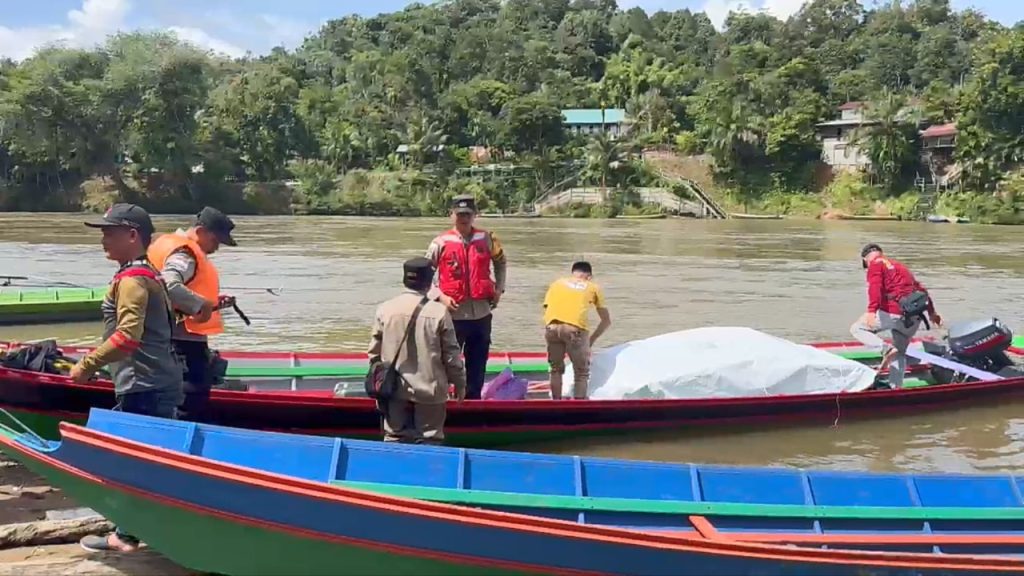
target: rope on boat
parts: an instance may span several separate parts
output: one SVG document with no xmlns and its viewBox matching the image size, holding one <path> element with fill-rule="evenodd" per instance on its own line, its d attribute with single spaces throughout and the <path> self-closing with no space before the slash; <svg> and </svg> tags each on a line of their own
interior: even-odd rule
<svg viewBox="0 0 1024 576">
<path fill-rule="evenodd" d="M 37 448 L 49 448 L 49 442 L 41 437 L 25 424 L 7 410 L 0 407 L 0 415 L 6 416 L 10 421 L 22 429 L 24 431 L 19 431 L 15 428 L 9 426 L 0 421 L 0 429 L 11 436 L 22 437 L 22 441 L 27 440 L 31 441 L 26 443 L 35 444 Z"/>
</svg>

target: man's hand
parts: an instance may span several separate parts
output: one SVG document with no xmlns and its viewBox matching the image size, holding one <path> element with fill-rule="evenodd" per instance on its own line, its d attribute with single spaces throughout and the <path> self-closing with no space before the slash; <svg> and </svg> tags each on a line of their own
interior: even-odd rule
<svg viewBox="0 0 1024 576">
<path fill-rule="evenodd" d="M 205 300 L 199 312 L 192 316 L 199 323 L 209 321 L 217 305 L 209 300 Z"/>
<path fill-rule="evenodd" d="M 69 376 L 74 382 L 79 384 L 86 383 L 90 379 L 91 375 L 82 365 L 81 362 L 77 362 L 70 370 Z"/>
<path fill-rule="evenodd" d="M 453 312 L 458 309 L 458 305 L 454 299 L 444 294 L 441 294 L 438 299 L 439 302 L 445 305 L 449 312 Z"/>
<path fill-rule="evenodd" d="M 942 319 L 940 315 L 934 312 L 929 313 L 929 317 L 930 323 L 937 327 L 942 325 Z"/>
<path fill-rule="evenodd" d="M 877 314 L 870 312 L 865 312 L 860 319 L 859 323 L 871 329 L 877 328 L 878 324 Z"/>
<path fill-rule="evenodd" d="M 501 292 L 497 291 L 496 290 L 491 300 L 491 308 L 493 309 L 497 307 L 500 301 L 502 294 Z"/>
<path fill-rule="evenodd" d="M 461 389 L 457 389 L 456 392 L 456 400 L 458 403 L 462 403 L 465 399 L 465 395 L 466 393 L 465 388 Z"/>
</svg>

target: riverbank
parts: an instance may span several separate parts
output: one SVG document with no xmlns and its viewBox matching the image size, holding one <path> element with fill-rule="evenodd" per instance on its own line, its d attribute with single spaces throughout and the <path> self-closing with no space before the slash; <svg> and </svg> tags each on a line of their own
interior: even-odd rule
<svg viewBox="0 0 1024 576">
<path fill-rule="evenodd" d="M 606 218 L 654 218 L 671 215 L 662 206 L 644 205 L 625 192 L 617 195 L 614 201 L 595 204 L 573 203 L 541 214 L 525 212 L 523 203 L 509 205 L 507 193 L 498 193 L 489 185 L 460 177 L 443 177 L 419 170 L 387 171 L 353 170 L 340 177 L 332 173 L 304 173 L 298 180 L 242 183 L 226 182 L 198 187 L 189 196 L 167 188 L 159 178 L 121 178 L 98 176 L 79 182 L 68 182 L 60 193 L 45 194 L 26 189 L 0 188 L 0 212 L 102 212 L 114 202 L 125 201 L 139 204 L 154 214 L 196 213 L 203 205 L 213 205 L 237 215 L 323 215 L 377 217 L 435 217 L 447 215 L 447 200 L 456 194 L 470 193 L 477 197 L 481 211 L 489 217 Z M 736 189 L 720 189 L 710 194 L 730 215 L 831 219 L 862 217 L 899 220 L 920 220 L 932 214 L 984 224 L 1024 224 L 1024 177 L 1010 178 L 997 193 L 949 192 L 927 199 L 915 190 L 896 195 L 888 194 L 854 174 L 841 174 L 819 193 L 781 189 L 752 195 Z M 527 190 L 518 197 L 531 197 Z"/>
<path fill-rule="evenodd" d="M 0 576 L 42 576 L 84 574 L 103 576 L 138 576 L 150 574 L 173 576 L 190 574 L 190 572 L 176 565 L 153 551 L 144 549 L 134 554 L 90 553 L 81 548 L 77 541 L 85 534 L 104 533 L 110 529 L 110 523 L 94 516 L 79 517 L 71 520 L 57 518 L 82 510 L 77 503 L 20 464 L 0 455 Z"/>
</svg>

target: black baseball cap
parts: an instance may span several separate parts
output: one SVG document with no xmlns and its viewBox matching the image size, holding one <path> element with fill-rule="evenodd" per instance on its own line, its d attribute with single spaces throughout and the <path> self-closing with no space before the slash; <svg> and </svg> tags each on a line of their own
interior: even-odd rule
<svg viewBox="0 0 1024 576">
<path fill-rule="evenodd" d="M 874 243 L 869 243 L 862 248 L 861 255 L 862 263 L 862 267 L 866 269 L 867 268 L 867 264 L 863 259 L 873 252 L 877 252 L 882 253 L 882 248 L 878 244 Z"/>
<path fill-rule="evenodd" d="M 404 262 L 403 266 L 405 282 L 414 284 L 423 283 L 433 279 L 434 269 L 433 264 L 429 259 L 422 257 L 415 257 Z"/>
<path fill-rule="evenodd" d="M 470 195 L 460 195 L 453 198 L 451 205 L 451 210 L 455 213 L 462 213 L 475 214 L 477 210 L 476 203 L 474 197 Z"/>
<path fill-rule="evenodd" d="M 148 212 L 139 206 L 127 203 L 118 203 L 111 206 L 104 214 L 101 220 L 85 222 L 86 226 L 97 228 L 122 227 L 137 229 L 143 236 L 151 237 L 156 231 Z"/>
<path fill-rule="evenodd" d="M 196 220 L 196 225 L 201 226 L 215 235 L 221 243 L 230 246 L 237 246 L 237 242 L 232 238 L 231 233 L 235 226 L 232 220 L 218 209 L 207 206 L 202 209 L 197 215 Z"/>
<path fill-rule="evenodd" d="M 870 243 L 865 245 L 862 249 L 861 254 L 861 258 L 865 257 L 869 254 L 873 252 L 882 252 L 882 248 L 878 244 L 874 243 Z"/>
</svg>

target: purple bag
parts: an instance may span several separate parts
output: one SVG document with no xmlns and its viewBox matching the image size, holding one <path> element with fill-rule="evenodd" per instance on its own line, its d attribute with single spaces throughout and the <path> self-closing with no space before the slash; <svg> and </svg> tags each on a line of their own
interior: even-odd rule
<svg viewBox="0 0 1024 576">
<path fill-rule="evenodd" d="M 499 375 L 484 385 L 481 396 L 485 400 L 526 400 L 528 389 L 528 381 L 524 378 L 514 376 L 511 367 L 506 367 Z"/>
</svg>

